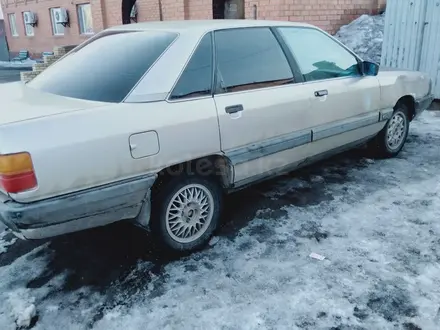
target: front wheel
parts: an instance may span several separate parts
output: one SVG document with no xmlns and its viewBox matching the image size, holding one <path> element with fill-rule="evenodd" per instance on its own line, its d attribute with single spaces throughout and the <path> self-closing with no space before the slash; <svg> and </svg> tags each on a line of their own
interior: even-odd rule
<svg viewBox="0 0 440 330">
<path fill-rule="evenodd" d="M 153 206 L 151 224 L 151 229 L 154 236 L 162 244 L 166 247 L 176 251 L 192 251 L 201 247 L 207 243 L 216 229 L 220 220 L 220 213 L 222 205 L 222 197 L 223 193 L 219 184 L 213 179 L 196 176 L 184 176 L 171 179 L 161 190 L 155 198 L 153 202 Z"/>
<path fill-rule="evenodd" d="M 370 150 L 373 152 L 374 156 L 385 158 L 395 157 L 402 149 L 406 141 L 409 131 L 409 111 L 407 106 L 402 103 L 396 104 L 396 106 L 392 116 L 382 130 L 370 144 Z"/>
</svg>

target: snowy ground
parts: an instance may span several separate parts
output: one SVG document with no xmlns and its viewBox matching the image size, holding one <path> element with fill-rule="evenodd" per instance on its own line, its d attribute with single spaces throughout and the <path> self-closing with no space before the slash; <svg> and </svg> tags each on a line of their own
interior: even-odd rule
<svg viewBox="0 0 440 330">
<path fill-rule="evenodd" d="M 385 14 L 373 16 L 365 15 L 361 16 L 349 24 L 342 27 L 340 29 L 334 36 L 355 52 L 364 60 L 375 61 L 373 62 L 380 63 L 384 31 L 385 18 Z"/>
<path fill-rule="evenodd" d="M 375 161 L 362 157 L 362 151 L 349 153 L 290 175 L 251 188 L 230 197 L 226 205 L 225 226 L 220 232 L 218 243 L 204 251 L 176 260 L 162 256 L 148 243 L 148 237 L 135 228 L 122 224 L 37 243 L 18 241 L 8 246 L 8 236 L 0 235 L 0 330 L 16 329 L 16 319 L 21 325 L 34 324 L 34 329 L 54 330 L 93 329 L 98 330 L 191 329 L 340 329 L 440 329 L 440 117 L 438 112 L 427 112 L 412 125 L 407 144 L 401 154 L 395 159 Z M 309 258 L 311 251 L 327 257 L 322 261 Z"/>
</svg>

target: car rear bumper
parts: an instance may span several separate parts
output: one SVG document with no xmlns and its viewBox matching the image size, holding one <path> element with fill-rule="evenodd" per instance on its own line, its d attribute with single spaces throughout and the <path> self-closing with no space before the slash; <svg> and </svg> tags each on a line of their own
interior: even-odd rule
<svg viewBox="0 0 440 330">
<path fill-rule="evenodd" d="M 156 175 L 147 175 L 110 184 L 50 199 L 29 203 L 17 203 L 4 194 L 0 194 L 0 220 L 17 236 L 23 239 L 41 239 L 101 226 L 125 219 L 132 219 L 137 217 L 145 203 L 150 203 L 150 189 L 156 179 Z"/>
<path fill-rule="evenodd" d="M 428 109 L 432 103 L 434 99 L 434 96 L 430 94 L 426 96 L 415 101 L 415 117 L 416 117 L 422 113 L 423 111 Z"/>
</svg>

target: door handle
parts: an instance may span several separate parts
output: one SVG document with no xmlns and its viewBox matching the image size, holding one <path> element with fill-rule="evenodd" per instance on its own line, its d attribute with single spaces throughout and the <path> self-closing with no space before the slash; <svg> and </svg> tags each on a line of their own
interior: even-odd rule
<svg viewBox="0 0 440 330">
<path fill-rule="evenodd" d="M 244 110 L 243 106 L 242 104 L 238 104 L 238 105 L 227 106 L 225 109 L 226 113 L 232 114 L 233 113 L 239 112 Z"/>
<path fill-rule="evenodd" d="M 320 91 L 315 91 L 314 93 L 315 97 L 320 97 L 328 95 L 328 90 L 318 90 Z"/>
</svg>

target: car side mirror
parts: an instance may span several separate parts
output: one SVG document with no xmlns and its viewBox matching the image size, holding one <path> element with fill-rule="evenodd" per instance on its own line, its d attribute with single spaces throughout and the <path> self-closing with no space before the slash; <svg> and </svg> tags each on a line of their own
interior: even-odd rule
<svg viewBox="0 0 440 330">
<path fill-rule="evenodd" d="M 375 76 L 378 74 L 379 70 L 379 65 L 375 63 L 367 61 L 363 61 L 361 65 L 362 69 L 362 73 L 367 76 Z"/>
</svg>

